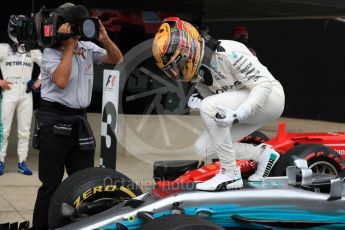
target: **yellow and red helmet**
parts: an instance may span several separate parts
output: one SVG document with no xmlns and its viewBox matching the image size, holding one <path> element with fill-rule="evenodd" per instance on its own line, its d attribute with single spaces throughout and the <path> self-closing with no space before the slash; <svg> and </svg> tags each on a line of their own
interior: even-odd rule
<svg viewBox="0 0 345 230">
<path fill-rule="evenodd" d="M 153 41 L 152 50 L 157 66 L 161 69 L 170 77 L 177 80 L 187 81 L 191 81 L 196 74 L 201 64 L 203 53 L 203 40 L 196 28 L 189 23 L 177 17 L 171 17 L 163 20 L 163 23 L 156 33 Z"/>
</svg>

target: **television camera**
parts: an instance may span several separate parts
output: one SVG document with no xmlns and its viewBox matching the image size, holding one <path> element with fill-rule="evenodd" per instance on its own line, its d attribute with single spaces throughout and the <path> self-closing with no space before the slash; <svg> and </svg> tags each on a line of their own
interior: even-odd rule
<svg viewBox="0 0 345 230">
<path fill-rule="evenodd" d="M 16 18 L 15 23 L 9 24 L 8 32 L 11 38 L 16 38 L 16 43 L 20 44 L 24 44 L 27 50 L 33 49 L 41 47 L 43 48 L 60 46 L 61 42 L 73 36 L 80 36 L 82 40 L 96 40 L 99 36 L 99 23 L 97 18 L 90 17 L 87 8 L 81 5 L 75 5 L 71 3 L 67 3 L 55 9 L 48 9 L 44 6 L 33 16 L 30 17 L 22 15 L 12 15 L 11 18 Z M 59 27 L 65 23 L 69 23 L 71 26 L 71 33 L 67 34 L 58 32 Z"/>
</svg>

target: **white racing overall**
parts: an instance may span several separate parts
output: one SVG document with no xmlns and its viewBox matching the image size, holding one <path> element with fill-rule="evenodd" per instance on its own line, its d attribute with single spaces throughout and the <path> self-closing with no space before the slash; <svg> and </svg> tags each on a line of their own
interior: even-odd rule
<svg viewBox="0 0 345 230">
<path fill-rule="evenodd" d="M 198 139 L 195 144 L 195 152 L 202 158 L 217 154 L 223 168 L 229 168 L 235 166 L 237 159 L 249 159 L 258 161 L 258 157 L 264 150 L 258 146 L 238 142 L 243 138 L 266 124 L 279 118 L 284 110 L 285 98 L 283 89 L 281 85 L 272 75 L 264 65 L 262 65 L 246 46 L 238 42 L 229 40 L 221 40 L 221 45 L 226 51 L 214 51 L 211 58 L 210 66 L 212 78 L 212 82 L 206 85 L 201 75 L 195 81 L 195 87 L 204 98 L 201 103 L 200 112 L 201 117 L 206 129 Z M 231 109 L 235 111 L 244 102 L 251 110 L 249 118 L 227 128 L 219 127 L 216 123 L 214 119 L 217 112 L 216 106 L 220 105 Z"/>
<path fill-rule="evenodd" d="M 26 91 L 28 81 L 31 80 L 34 63 L 35 61 L 40 67 L 42 54 L 40 50 L 30 50 L 32 51 L 22 53 L 19 46 L 19 52 L 13 52 L 9 44 L 2 43 L 0 46 L 0 65 L 3 79 L 12 82 L 11 89 L 2 91 L 2 111 L 3 133 L 3 147 L 0 153 L 0 161 L 4 162 L 6 155 L 9 135 L 15 111 L 17 115 L 18 135 L 18 144 L 17 153 L 19 158 L 19 162 L 25 161 L 28 154 L 28 149 L 33 108 L 33 100 L 31 90 L 28 94 Z"/>
</svg>

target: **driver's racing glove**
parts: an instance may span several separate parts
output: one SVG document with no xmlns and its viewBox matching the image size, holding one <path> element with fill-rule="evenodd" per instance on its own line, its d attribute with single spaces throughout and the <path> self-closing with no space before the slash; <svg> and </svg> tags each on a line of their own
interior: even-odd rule
<svg viewBox="0 0 345 230">
<path fill-rule="evenodd" d="M 239 121 L 242 121 L 247 119 L 251 114 L 251 109 L 249 105 L 248 107 L 248 105 L 244 103 L 239 106 L 239 107 L 235 112 L 237 116 Z"/>
<path fill-rule="evenodd" d="M 223 106 L 220 105 L 216 106 L 218 112 L 214 118 L 217 124 L 218 125 L 222 127 L 227 127 L 231 126 L 231 125 L 247 119 L 250 115 L 251 110 L 249 106 L 245 104 L 243 104 L 235 111 L 230 108 Z"/>
</svg>

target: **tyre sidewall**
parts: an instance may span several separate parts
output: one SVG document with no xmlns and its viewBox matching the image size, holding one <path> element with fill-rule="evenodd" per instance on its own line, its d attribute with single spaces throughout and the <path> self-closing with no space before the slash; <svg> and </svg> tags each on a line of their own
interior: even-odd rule
<svg viewBox="0 0 345 230">
<path fill-rule="evenodd" d="M 344 172 L 345 166 L 345 162 L 337 152 L 333 149 L 327 146 L 320 144 L 301 144 L 296 146 L 295 146 L 284 153 L 280 155 L 280 158 L 277 163 L 272 170 L 271 176 L 286 176 L 286 167 L 293 165 L 292 156 L 296 156 L 307 160 L 308 166 L 310 166 L 314 163 L 320 161 L 325 161 L 333 165 L 337 171 L 341 176 Z"/>
<path fill-rule="evenodd" d="M 58 227 L 62 226 L 71 222 L 68 218 L 63 217 L 61 213 L 61 206 L 64 202 L 77 208 L 84 202 L 92 201 L 104 198 L 116 198 L 116 196 L 121 196 L 131 198 L 133 198 L 143 193 L 138 186 L 126 176 L 114 170 L 106 168 L 88 168 L 77 172 L 65 179 L 56 190 L 53 195 L 50 204 L 48 214 L 49 226 L 54 229 Z"/>
</svg>

